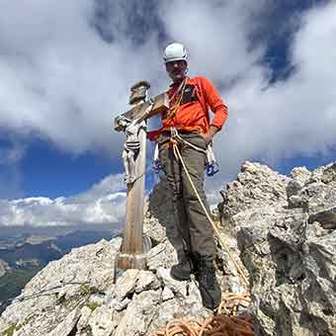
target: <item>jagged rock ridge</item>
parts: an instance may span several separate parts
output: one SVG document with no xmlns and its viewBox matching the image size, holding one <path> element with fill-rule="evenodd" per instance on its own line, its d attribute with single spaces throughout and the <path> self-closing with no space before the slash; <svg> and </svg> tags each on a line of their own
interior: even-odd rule
<svg viewBox="0 0 336 336">
<path fill-rule="evenodd" d="M 230 227 L 234 237 L 223 236 L 235 257 L 240 250 L 241 258 L 249 274 L 252 303 L 251 309 L 260 335 L 335 335 L 335 310 L 336 239 L 335 235 L 336 173 L 336 163 L 311 172 L 303 168 L 294 169 L 289 177 L 285 177 L 260 164 L 246 162 L 236 180 L 223 193 L 223 202 L 219 207 L 223 224 Z M 118 276 L 116 284 L 113 283 L 114 273 L 114 257 L 121 244 L 121 238 L 101 242 L 76 249 L 58 261 L 52 262 L 30 281 L 20 296 L 0 317 L 0 334 L 18 336 L 28 335 L 59 336 L 99 336 L 146 335 L 178 316 L 206 317 L 209 313 L 202 305 L 196 283 L 178 282 L 170 278 L 168 269 L 176 260 L 175 251 L 165 235 L 164 225 L 170 225 L 169 203 L 160 189 L 167 187 L 163 182 L 151 196 L 145 227 L 154 244 L 148 253 L 149 271 L 130 270 Z M 239 292 L 245 290 L 226 252 L 220 250 L 218 275 L 224 290 Z"/>
<path fill-rule="evenodd" d="M 222 192 L 224 199 L 220 207 L 223 222 L 229 223 L 237 234 L 237 238 L 242 260 L 249 273 L 254 316 L 261 335 L 312 335 L 336 335 L 336 164 L 334 163 L 311 172 L 305 168 L 295 168 L 287 178 L 271 171 L 268 167 L 247 162 L 242 167 L 242 171 L 235 182 L 228 185 L 227 190 Z"/>
</svg>

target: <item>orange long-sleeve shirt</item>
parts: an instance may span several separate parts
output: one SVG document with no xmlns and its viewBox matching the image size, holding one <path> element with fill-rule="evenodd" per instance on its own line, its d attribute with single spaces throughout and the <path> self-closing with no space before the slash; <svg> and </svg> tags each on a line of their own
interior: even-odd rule
<svg viewBox="0 0 336 336">
<path fill-rule="evenodd" d="M 228 108 L 227 106 L 212 83 L 205 77 L 197 76 L 199 77 L 187 78 L 186 81 L 182 97 L 177 91 L 179 88 L 179 84 L 172 84 L 167 93 L 170 100 L 170 108 L 168 112 L 161 116 L 162 126 L 159 130 L 148 132 L 148 137 L 150 140 L 154 140 L 159 136 L 161 132 L 170 130 L 170 127 L 174 127 L 179 130 L 202 133 L 206 133 L 211 125 L 221 129 L 225 122 L 228 116 Z M 214 117 L 210 120 L 209 109 L 214 113 Z M 180 104 L 175 104 L 177 100 Z"/>
</svg>

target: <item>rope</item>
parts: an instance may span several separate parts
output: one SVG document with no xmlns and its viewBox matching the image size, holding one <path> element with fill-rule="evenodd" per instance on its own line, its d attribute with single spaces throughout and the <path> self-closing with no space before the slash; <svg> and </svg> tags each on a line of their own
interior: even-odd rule
<svg viewBox="0 0 336 336">
<path fill-rule="evenodd" d="M 218 313 L 220 313 L 230 315 L 236 315 L 236 314 L 238 310 L 239 306 L 246 308 L 250 305 L 251 299 L 250 300 L 250 295 L 248 292 L 242 293 L 233 293 L 227 292 L 222 295 L 222 301 L 218 308 Z"/>
<path fill-rule="evenodd" d="M 247 315 L 243 316 L 235 316 L 236 312 L 230 316 L 223 313 L 221 313 L 215 316 L 211 316 L 207 319 L 202 321 L 203 322 L 193 319 L 175 319 L 171 321 L 164 327 L 154 332 L 151 336 L 253 336 L 255 335 L 251 318 Z M 248 293 L 239 293 L 235 294 L 231 293 L 227 293 L 227 294 L 221 305 L 223 308 L 225 304 L 236 308 L 233 310 L 237 311 L 238 306 L 243 302 L 245 304 L 250 301 L 247 299 Z"/>
<path fill-rule="evenodd" d="M 173 150 L 175 157 L 179 159 L 182 164 L 183 168 L 185 171 L 189 181 L 205 214 L 207 218 L 211 224 L 216 234 L 221 245 L 229 256 L 236 268 L 239 274 L 246 285 L 248 286 L 249 283 L 243 271 L 239 265 L 235 260 L 232 255 L 229 249 L 220 235 L 219 231 L 208 212 L 195 186 L 192 180 L 189 172 L 182 157 L 179 149 L 177 144 L 177 140 L 175 139 L 171 139 L 172 147 L 173 145 Z M 177 132 L 176 129 L 175 132 Z"/>
<path fill-rule="evenodd" d="M 208 152 L 204 149 L 197 146 L 196 146 L 190 142 L 181 137 L 178 133 L 176 129 L 173 130 L 174 134 L 174 138 L 178 139 L 181 142 L 188 145 L 190 147 L 197 151 L 201 152 L 205 154 Z"/>
<path fill-rule="evenodd" d="M 186 84 L 186 77 L 181 83 L 178 88 L 173 95 L 169 100 L 169 105 L 174 102 L 174 105 L 170 106 L 170 110 L 167 116 L 167 119 L 174 117 L 178 109 L 179 108 L 183 97 L 184 91 Z M 175 99 L 175 103 L 174 101 Z"/>
</svg>

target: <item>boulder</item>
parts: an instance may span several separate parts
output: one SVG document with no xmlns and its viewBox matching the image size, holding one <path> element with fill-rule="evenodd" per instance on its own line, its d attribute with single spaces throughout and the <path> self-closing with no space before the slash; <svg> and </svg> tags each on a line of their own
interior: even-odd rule
<svg viewBox="0 0 336 336">
<path fill-rule="evenodd" d="M 336 202 L 335 163 L 310 172 L 305 168 L 297 168 L 292 171 L 289 178 L 283 178 L 259 165 L 253 165 L 253 175 L 248 163 L 248 174 L 245 168 L 242 169 L 243 179 L 239 178 L 231 184 L 237 186 L 226 191 L 229 196 L 224 195 L 225 205 L 222 216 L 233 223 L 242 260 L 249 274 L 253 313 L 259 335 L 336 335 L 336 256 L 335 206 Z M 281 190 L 279 201 L 274 200 L 274 190 L 269 186 L 263 189 L 262 197 L 256 195 L 257 185 L 266 185 L 276 183 L 277 190 Z M 250 187 L 253 191 L 249 192 Z"/>
<path fill-rule="evenodd" d="M 195 317 L 204 318 L 209 316 L 210 312 L 202 306 L 199 290 L 195 282 L 180 282 L 171 278 L 169 268 L 158 267 L 155 271 L 127 270 L 117 276 L 117 282 L 113 284 L 114 266 L 114 258 L 120 246 L 120 237 L 108 242 L 104 241 L 73 250 L 60 260 L 52 262 L 32 279 L 27 285 L 20 296 L 5 310 L 0 319 L 0 335 L 6 335 L 10 330 L 14 336 L 33 335 L 38 334 L 47 336 L 94 335 L 110 336 L 135 335 L 147 335 L 151 331 L 163 326 L 169 321 L 177 317 Z"/>
<path fill-rule="evenodd" d="M 154 245 L 165 240 L 166 238 L 166 227 L 173 224 L 175 220 L 172 208 L 172 201 L 170 195 L 171 195 L 168 184 L 167 179 L 163 176 L 158 184 L 154 186 L 153 190 L 150 194 L 148 198 L 147 206 L 145 210 L 145 215 L 146 219 L 144 223 L 144 233 L 151 238 Z"/>
<path fill-rule="evenodd" d="M 10 269 L 9 265 L 4 261 L 5 260 L 0 259 L 0 277 L 1 277 L 7 273 Z"/>
<path fill-rule="evenodd" d="M 242 164 L 241 171 L 233 182 L 227 184 L 226 189 L 220 192 L 224 200 L 218 206 L 220 213 L 221 221 L 226 223 L 231 223 L 232 216 L 241 212 L 241 211 L 257 209 L 267 205 L 271 206 L 276 205 L 286 204 L 286 186 L 288 178 L 274 171 L 265 165 L 257 163 L 252 163 L 247 161 Z"/>
</svg>

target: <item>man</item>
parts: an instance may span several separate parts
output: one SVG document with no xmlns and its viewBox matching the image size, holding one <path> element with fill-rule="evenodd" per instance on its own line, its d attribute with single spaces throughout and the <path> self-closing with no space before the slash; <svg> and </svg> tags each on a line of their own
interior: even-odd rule
<svg viewBox="0 0 336 336">
<path fill-rule="evenodd" d="M 222 127 L 227 117 L 227 107 L 210 81 L 204 77 L 198 77 L 190 78 L 186 76 L 188 67 L 187 58 L 187 51 L 181 43 L 171 43 L 164 49 L 164 59 L 167 72 L 172 81 L 167 93 L 169 98 L 169 111 L 161 116 L 162 126 L 160 130 L 154 134 L 159 135 L 156 139 L 159 145 L 159 156 L 172 193 L 173 204 L 176 217 L 176 225 L 172 228 L 167 228 L 167 233 L 170 237 L 177 252 L 178 264 L 172 267 L 171 276 L 178 280 L 189 280 L 192 272 L 198 280 L 204 306 L 214 310 L 219 304 L 221 299 L 221 292 L 215 274 L 214 260 L 216 253 L 216 249 L 212 227 L 194 191 L 181 162 L 174 152 L 171 140 L 172 133 L 179 136 L 175 139 L 183 160 L 200 197 L 205 206 L 209 209 L 207 204 L 203 186 L 204 182 L 204 170 L 206 163 L 206 152 L 207 146 L 212 140 L 214 136 Z M 208 108 L 214 113 L 214 118 L 210 120 Z M 150 138 L 154 135 L 150 134 Z"/>
</svg>

